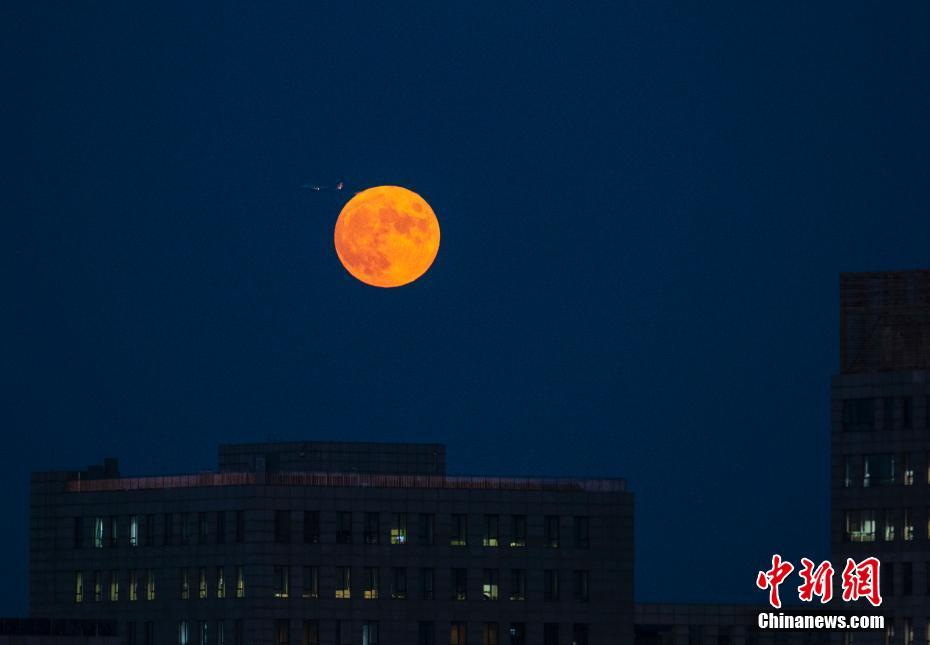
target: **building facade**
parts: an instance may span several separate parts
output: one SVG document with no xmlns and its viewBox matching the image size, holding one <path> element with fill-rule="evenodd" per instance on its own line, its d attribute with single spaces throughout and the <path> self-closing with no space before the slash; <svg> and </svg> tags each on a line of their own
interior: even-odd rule
<svg viewBox="0 0 930 645">
<path fill-rule="evenodd" d="M 841 371 L 832 380 L 831 489 L 831 542 L 834 566 L 842 567 L 849 557 L 858 562 L 871 555 L 881 560 L 880 584 L 883 601 L 880 609 L 868 612 L 886 615 L 885 644 L 892 645 L 930 644 L 930 431 L 930 271 L 842 274 L 840 294 Z"/>
<path fill-rule="evenodd" d="M 32 474 L 29 615 L 79 619 L 114 619 L 124 645 L 554 645 L 633 644 L 633 499 L 623 480 L 535 479 L 448 476 L 445 471 L 445 450 L 440 445 L 306 443 L 221 446 L 218 472 L 166 477 L 121 477 L 115 459 L 85 471 Z"/>
</svg>

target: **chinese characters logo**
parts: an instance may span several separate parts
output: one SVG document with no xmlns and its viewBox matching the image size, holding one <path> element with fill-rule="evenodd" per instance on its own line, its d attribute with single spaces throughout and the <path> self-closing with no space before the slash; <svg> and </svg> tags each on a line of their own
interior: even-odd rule
<svg viewBox="0 0 930 645">
<path fill-rule="evenodd" d="M 842 600 L 850 603 L 864 598 L 877 608 L 881 603 L 879 577 L 880 561 L 873 556 L 857 562 L 848 557 L 841 576 L 842 592 Z M 829 561 L 824 561 L 815 567 L 815 563 L 807 558 L 801 558 L 801 568 L 798 572 L 803 582 L 797 587 L 799 599 L 804 602 L 812 602 L 815 597 L 819 597 L 822 604 L 830 601 L 833 596 L 833 583 L 834 569 Z M 781 608 L 782 604 L 779 587 L 795 569 L 793 564 L 783 560 L 779 554 L 774 554 L 772 558 L 771 568 L 766 571 L 759 571 L 756 580 L 756 587 L 769 592 L 769 604 L 775 608 Z"/>
</svg>

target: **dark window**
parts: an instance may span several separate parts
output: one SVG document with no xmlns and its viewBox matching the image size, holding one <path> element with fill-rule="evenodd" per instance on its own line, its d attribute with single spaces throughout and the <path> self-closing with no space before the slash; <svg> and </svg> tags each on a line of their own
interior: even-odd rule
<svg viewBox="0 0 930 645">
<path fill-rule="evenodd" d="M 543 632 L 544 636 L 543 641 L 543 645 L 559 645 L 559 623 L 545 623 Z"/>
<path fill-rule="evenodd" d="M 418 540 L 420 545 L 433 545 L 435 541 L 434 536 L 434 528 L 435 520 L 433 514 L 420 514 L 418 524 Z"/>
<path fill-rule="evenodd" d="M 511 572 L 511 579 L 510 600 L 521 601 L 526 599 L 526 569 L 513 569 Z"/>
<path fill-rule="evenodd" d="M 190 599 L 190 583 L 188 569 L 182 567 L 179 571 L 179 595 L 182 600 L 186 600 Z"/>
<path fill-rule="evenodd" d="M 84 534 L 84 525 L 82 517 L 74 517 L 73 530 L 73 548 L 82 548 L 84 541 L 83 532 Z"/>
<path fill-rule="evenodd" d="M 926 589 L 925 591 L 927 595 L 930 595 L 930 560 L 926 564 L 926 577 L 925 575 L 926 583 Z"/>
<path fill-rule="evenodd" d="M 574 579 L 574 586 L 573 595 L 575 600 L 581 602 L 587 602 L 589 599 L 589 571 L 585 570 L 575 570 L 573 575 Z"/>
<path fill-rule="evenodd" d="M 304 518 L 303 531 L 304 539 L 304 543 L 309 544 L 315 544 L 320 542 L 320 516 L 318 511 L 304 511 Z"/>
<path fill-rule="evenodd" d="M 379 626 L 378 622 L 373 622 L 369 621 L 362 624 L 362 645 L 378 645 L 379 641 Z"/>
<path fill-rule="evenodd" d="M 225 532 L 226 528 L 225 513 L 224 511 L 218 511 L 216 515 L 216 543 L 221 544 L 225 543 Z"/>
<path fill-rule="evenodd" d="M 485 623 L 483 629 L 483 636 L 482 645 L 499 645 L 499 627 L 497 623 Z"/>
<path fill-rule="evenodd" d="M 316 620 L 303 620 L 303 638 L 302 645 L 320 645 L 319 626 L 319 622 Z"/>
<path fill-rule="evenodd" d="M 901 397 L 901 427 L 905 429 L 910 429 L 912 426 L 912 416 L 913 401 L 912 397 Z"/>
<path fill-rule="evenodd" d="M 237 510 L 235 518 L 236 524 L 236 529 L 235 536 L 236 543 L 245 543 L 245 514 L 243 510 Z"/>
<path fill-rule="evenodd" d="M 182 531 L 182 544 L 188 544 L 192 543 L 194 535 L 194 515 L 191 513 L 185 513 L 181 515 Z"/>
<path fill-rule="evenodd" d="M 467 546 L 467 516 L 463 514 L 452 514 L 452 531 L 450 539 L 450 545 L 455 546 Z"/>
<path fill-rule="evenodd" d="M 118 547 L 118 517 L 114 515 L 109 517 L 109 543 L 111 547 Z"/>
<path fill-rule="evenodd" d="M 894 563 L 888 562 L 884 562 L 881 564 L 880 589 L 882 596 L 893 596 L 895 588 L 894 580 L 895 568 Z"/>
<path fill-rule="evenodd" d="M 862 398 L 858 399 L 848 399 L 843 401 L 842 408 L 842 429 L 847 432 L 870 431 L 874 429 L 874 409 L 873 399 L 869 398 Z"/>
<path fill-rule="evenodd" d="M 289 620 L 285 619 L 277 619 L 275 622 L 275 645 L 289 645 L 290 637 L 290 629 Z"/>
<path fill-rule="evenodd" d="M 364 540 L 365 544 L 379 544 L 379 514 L 376 512 L 366 512 L 365 517 Z"/>
<path fill-rule="evenodd" d="M 352 516 L 351 512 L 337 512 L 337 521 L 336 542 L 340 544 L 351 544 L 352 540 Z"/>
<path fill-rule="evenodd" d="M 454 568 L 452 571 L 453 591 L 452 598 L 455 600 L 467 600 L 467 570 L 463 568 Z"/>
<path fill-rule="evenodd" d="M 136 641 L 136 627 L 135 622 L 131 621 L 126 623 L 126 645 L 135 645 Z"/>
<path fill-rule="evenodd" d="M 422 621 L 418 623 L 418 632 L 417 645 L 435 645 L 435 630 L 434 623 L 429 621 Z"/>
<path fill-rule="evenodd" d="M 155 627 L 154 622 L 148 621 L 144 623 L 144 645 L 155 645 Z"/>
<path fill-rule="evenodd" d="M 499 515 L 485 515 L 485 533 L 483 539 L 483 546 L 490 547 L 495 547 L 499 546 Z"/>
<path fill-rule="evenodd" d="M 155 517 L 152 513 L 145 516 L 145 521 L 143 533 L 143 546 L 153 546 L 155 538 Z"/>
<path fill-rule="evenodd" d="M 895 455 L 891 454 L 871 454 L 864 456 L 863 463 L 863 487 L 872 487 L 892 485 L 896 482 L 897 475 L 896 470 L 896 462 Z"/>
<path fill-rule="evenodd" d="M 510 547 L 525 547 L 527 543 L 526 538 L 527 534 L 526 515 L 513 515 L 511 519 L 511 527 L 512 525 Z"/>
<path fill-rule="evenodd" d="M 173 513 L 165 513 L 163 517 L 164 524 L 163 543 L 165 545 L 171 545 L 173 542 Z"/>
<path fill-rule="evenodd" d="M 573 645 L 588 645 L 589 642 L 588 637 L 588 625 L 577 623 L 573 625 Z"/>
<path fill-rule="evenodd" d="M 545 516 L 546 546 L 552 548 L 558 548 L 560 544 L 560 521 L 558 516 L 550 516 Z"/>
<path fill-rule="evenodd" d="M 316 566 L 305 566 L 303 569 L 303 589 L 302 596 L 305 598 L 319 598 L 319 568 Z"/>
<path fill-rule="evenodd" d="M 244 626 L 243 619 L 236 619 L 234 622 L 234 645 L 244 645 Z"/>
<path fill-rule="evenodd" d="M 893 430 L 895 426 L 894 419 L 894 397 L 886 397 L 882 399 L 881 411 L 882 409 L 882 428 L 887 431 Z"/>
<path fill-rule="evenodd" d="M 291 512 L 288 510 L 275 510 L 274 528 L 275 542 L 281 544 L 285 544 L 290 543 L 291 535 Z"/>
<path fill-rule="evenodd" d="M 576 516 L 574 519 L 574 526 L 575 544 L 576 548 L 580 548 L 584 549 L 589 548 L 590 544 L 589 523 L 589 518 L 586 516 Z"/>
<path fill-rule="evenodd" d="M 434 598 L 434 570 L 431 568 L 420 568 L 420 584 L 421 598 L 425 600 L 429 600 Z"/>
<path fill-rule="evenodd" d="M 509 629 L 510 645 L 526 645 L 526 631 L 524 623 L 511 623 Z"/>
<path fill-rule="evenodd" d="M 207 540 L 208 529 L 207 524 L 207 514 L 204 512 L 200 512 L 198 515 L 198 543 L 205 544 Z"/>
<path fill-rule="evenodd" d="M 392 597 L 398 599 L 402 599 L 406 598 L 407 592 L 407 575 L 406 568 L 400 567 L 393 568 L 391 593 Z"/>
<path fill-rule="evenodd" d="M 336 638 L 335 645 L 351 645 L 351 621 L 340 621 L 336 620 L 335 632 Z"/>
<path fill-rule="evenodd" d="M 927 396 L 925 404 L 925 425 L 927 429 L 930 429 L 930 396 Z"/>
<path fill-rule="evenodd" d="M 550 569 L 544 570 L 544 601 L 554 602 L 559 600 L 559 583 L 558 570 Z"/>
<path fill-rule="evenodd" d="M 450 630 L 449 645 L 467 645 L 467 640 L 466 623 L 462 622 L 453 622 L 450 626 Z"/>
<path fill-rule="evenodd" d="M 913 564 L 910 562 L 901 562 L 901 576 L 902 584 L 901 595 L 911 595 L 913 592 Z"/>
</svg>

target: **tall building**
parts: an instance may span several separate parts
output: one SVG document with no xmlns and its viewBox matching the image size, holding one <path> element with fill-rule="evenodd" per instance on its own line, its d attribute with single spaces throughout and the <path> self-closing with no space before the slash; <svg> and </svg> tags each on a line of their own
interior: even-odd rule
<svg viewBox="0 0 930 645">
<path fill-rule="evenodd" d="M 42 472 L 32 476 L 29 615 L 79 619 L 115 619 L 123 645 L 600 645 L 633 643 L 633 497 L 621 479 L 531 479 L 447 476 L 442 445 L 301 443 L 221 446 L 218 472 L 162 477 L 121 477 L 115 459 L 81 472 Z"/>
<path fill-rule="evenodd" d="M 840 284 L 841 369 L 832 381 L 831 490 L 831 542 L 834 566 L 842 567 L 849 557 L 858 562 L 873 554 L 881 560 L 880 581 L 883 603 L 880 609 L 869 612 L 886 614 L 885 642 L 889 645 L 912 645 L 917 638 L 921 644 L 930 643 L 930 517 L 930 316 L 930 270 L 898 272 L 842 274 Z"/>
</svg>

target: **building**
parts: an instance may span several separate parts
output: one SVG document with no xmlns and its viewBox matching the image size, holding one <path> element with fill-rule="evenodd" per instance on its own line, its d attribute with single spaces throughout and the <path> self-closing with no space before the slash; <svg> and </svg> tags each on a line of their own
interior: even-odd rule
<svg viewBox="0 0 930 645">
<path fill-rule="evenodd" d="M 911 645 L 916 641 L 930 643 L 930 515 L 930 298 L 930 270 L 900 272 L 843 274 L 840 283 L 841 369 L 832 382 L 831 487 L 831 544 L 834 566 L 843 567 L 848 557 L 858 561 L 873 555 L 880 559 L 881 609 L 868 612 L 886 614 L 885 642 L 889 645 Z"/>
<path fill-rule="evenodd" d="M 42 619 L 0 618 L 0 645 L 120 645 L 119 639 L 116 635 L 116 624 L 111 621 Z"/>
<path fill-rule="evenodd" d="M 121 477 L 116 459 L 83 471 L 32 474 L 29 614 L 74 619 L 115 619 L 124 645 L 413 645 L 580 645 L 633 644 L 633 496 L 620 479 L 531 479 L 447 476 L 442 445 L 302 443 L 221 446 L 218 472 L 158 477 Z"/>
</svg>

